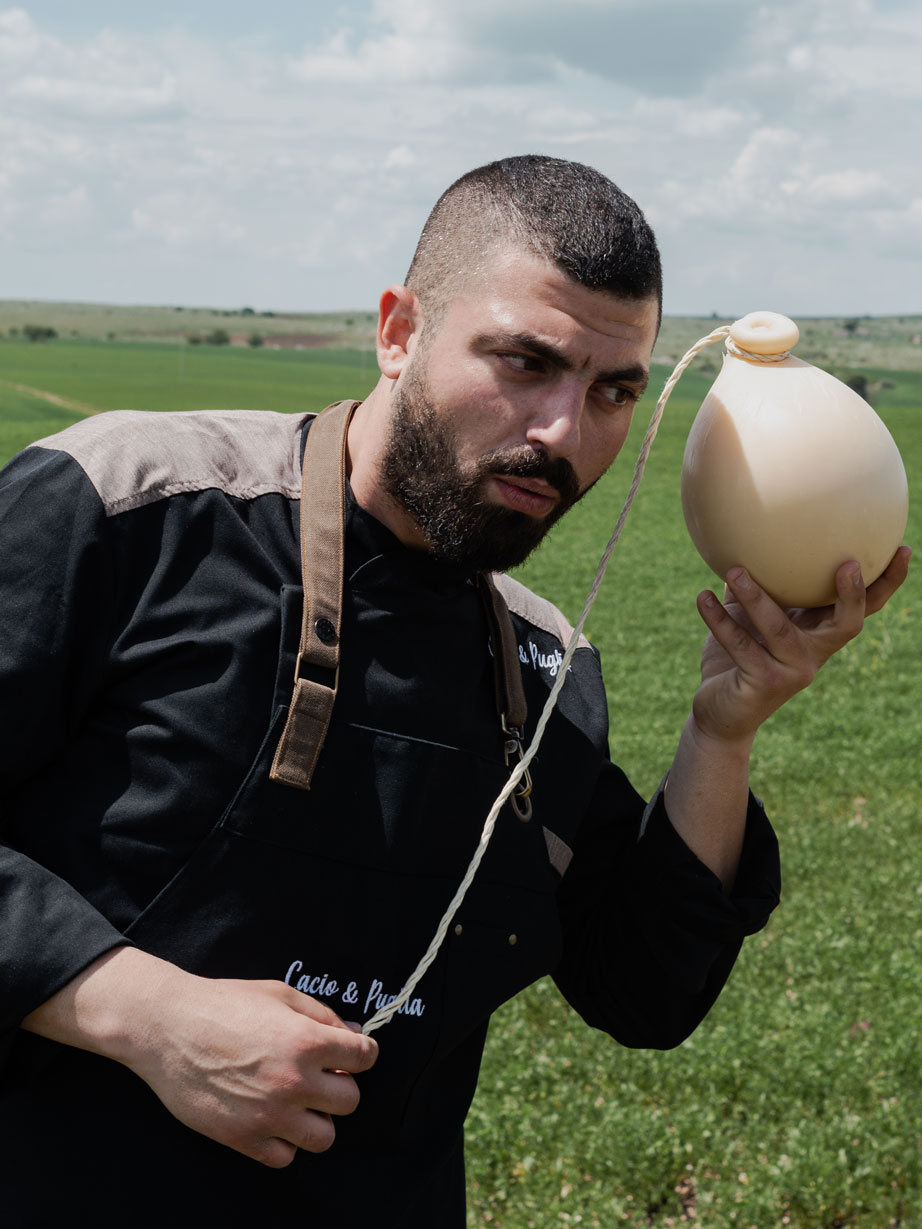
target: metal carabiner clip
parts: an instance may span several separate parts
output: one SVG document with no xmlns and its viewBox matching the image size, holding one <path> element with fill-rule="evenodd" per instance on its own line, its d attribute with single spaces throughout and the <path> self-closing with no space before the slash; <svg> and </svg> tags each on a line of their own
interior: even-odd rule
<svg viewBox="0 0 922 1229">
<path fill-rule="evenodd" d="M 533 810 L 530 798 L 533 788 L 533 782 L 527 767 L 522 778 L 510 797 L 510 802 L 517 818 L 523 822 L 527 822 L 532 818 Z M 501 720 L 503 731 L 506 736 L 504 744 L 504 755 L 507 768 L 513 767 L 515 763 L 521 761 L 524 756 L 522 741 L 523 731 L 517 727 L 507 725 L 505 715 L 502 715 Z"/>
</svg>

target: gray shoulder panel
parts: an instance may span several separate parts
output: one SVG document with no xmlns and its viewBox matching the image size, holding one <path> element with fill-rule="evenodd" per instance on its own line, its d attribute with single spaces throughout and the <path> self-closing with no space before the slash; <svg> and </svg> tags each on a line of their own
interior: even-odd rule
<svg viewBox="0 0 922 1229">
<path fill-rule="evenodd" d="M 543 829 L 549 861 L 561 877 L 565 875 L 573 856 L 573 849 L 546 826 Z"/>
<path fill-rule="evenodd" d="M 574 628 L 556 607 L 550 602 L 534 593 L 519 582 L 502 573 L 495 573 L 494 578 L 497 588 L 503 596 L 510 611 L 520 616 L 533 625 L 556 637 L 564 648 L 568 644 Z M 579 648 L 591 648 L 590 642 L 581 634 L 578 644 Z"/>
<path fill-rule="evenodd" d="M 147 412 L 125 410 L 102 413 L 37 442 L 34 446 L 66 452 L 81 466 L 96 489 L 109 517 L 179 493 L 215 489 L 242 500 L 273 492 L 294 499 L 300 496 L 300 440 L 303 426 L 309 415 L 243 410 L 223 410 L 183 412 Z"/>
</svg>

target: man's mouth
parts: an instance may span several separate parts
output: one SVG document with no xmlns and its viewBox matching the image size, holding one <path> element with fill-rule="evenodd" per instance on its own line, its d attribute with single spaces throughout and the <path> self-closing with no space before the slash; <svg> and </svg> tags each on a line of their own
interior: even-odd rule
<svg viewBox="0 0 922 1229">
<path fill-rule="evenodd" d="M 494 472 L 491 476 L 503 501 L 510 508 L 534 517 L 543 517 L 553 510 L 560 498 L 560 494 L 557 489 L 542 479 L 522 477 Z"/>
</svg>

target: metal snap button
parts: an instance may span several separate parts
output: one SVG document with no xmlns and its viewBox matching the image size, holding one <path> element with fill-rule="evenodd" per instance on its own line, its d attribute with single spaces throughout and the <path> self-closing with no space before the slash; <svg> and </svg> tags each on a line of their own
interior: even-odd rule
<svg viewBox="0 0 922 1229">
<path fill-rule="evenodd" d="M 336 640 L 336 630 L 331 620 L 325 617 L 321 617 L 315 621 L 315 630 L 317 635 L 321 642 L 328 645 L 333 644 Z"/>
</svg>

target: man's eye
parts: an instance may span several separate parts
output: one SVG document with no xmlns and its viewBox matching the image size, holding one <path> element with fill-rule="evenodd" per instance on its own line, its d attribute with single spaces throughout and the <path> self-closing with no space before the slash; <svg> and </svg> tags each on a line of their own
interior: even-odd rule
<svg viewBox="0 0 922 1229">
<path fill-rule="evenodd" d="M 517 353 L 504 353 L 500 357 L 509 365 L 518 371 L 525 372 L 533 372 L 542 369 L 542 360 L 532 355 Z"/>
<path fill-rule="evenodd" d="M 619 386 L 608 385 L 601 388 L 602 396 L 605 401 L 613 406 L 619 407 L 632 405 L 637 399 L 637 395 L 629 390 Z"/>
</svg>

